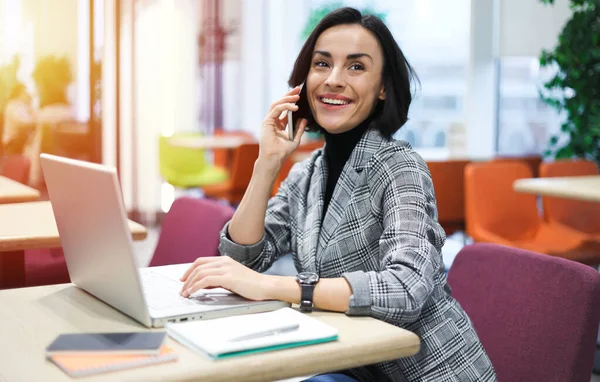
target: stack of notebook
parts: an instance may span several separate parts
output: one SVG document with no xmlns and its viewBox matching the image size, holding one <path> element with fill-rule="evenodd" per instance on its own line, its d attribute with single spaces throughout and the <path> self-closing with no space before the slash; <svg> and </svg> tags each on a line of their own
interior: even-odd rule
<svg viewBox="0 0 600 382">
<path fill-rule="evenodd" d="M 71 377 L 80 377 L 143 366 L 177 360 L 177 354 L 170 348 L 163 345 L 165 333 L 155 332 L 140 332 L 138 333 L 81 333 L 65 334 L 57 337 L 55 341 L 46 348 L 46 357 Z"/>
</svg>

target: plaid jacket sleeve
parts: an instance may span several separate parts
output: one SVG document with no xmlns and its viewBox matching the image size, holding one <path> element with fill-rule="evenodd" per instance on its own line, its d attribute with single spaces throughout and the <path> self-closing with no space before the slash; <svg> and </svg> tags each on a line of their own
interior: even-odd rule
<svg viewBox="0 0 600 382">
<path fill-rule="evenodd" d="M 219 251 L 222 255 L 226 255 L 233 258 L 237 261 L 258 272 L 263 272 L 270 268 L 273 263 L 282 256 L 291 252 L 291 229 L 290 225 L 292 220 L 290 216 L 288 201 L 289 183 L 289 177 L 281 185 L 277 194 L 269 200 L 265 217 L 265 232 L 262 239 L 256 244 L 247 246 L 238 244 L 234 242 L 229 238 L 228 231 L 229 223 L 227 223 L 221 232 L 220 239 Z M 290 172 L 290 176 L 296 173 L 297 164 Z"/>
<path fill-rule="evenodd" d="M 375 213 L 379 215 L 383 231 L 379 241 L 381 271 L 359 271 L 342 274 L 351 286 L 353 293 L 347 315 L 370 315 L 382 320 L 399 324 L 413 322 L 419 318 L 421 311 L 431 294 L 434 286 L 434 275 L 441 263 L 441 248 L 445 239 L 444 231 L 437 222 L 437 214 L 433 184 L 427 166 L 421 157 L 411 151 L 391 144 L 382 156 L 375 156 L 372 167 L 373 179 L 369 179 L 369 184 L 374 186 L 371 192 L 373 199 L 380 202 L 375 204 Z"/>
</svg>

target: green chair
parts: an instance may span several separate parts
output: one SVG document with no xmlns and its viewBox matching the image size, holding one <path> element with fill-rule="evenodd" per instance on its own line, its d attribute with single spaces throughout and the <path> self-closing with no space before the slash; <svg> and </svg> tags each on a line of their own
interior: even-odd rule
<svg viewBox="0 0 600 382">
<path fill-rule="evenodd" d="M 170 184 L 176 187 L 185 188 L 200 187 L 220 183 L 227 180 L 229 176 L 228 172 L 224 169 L 216 167 L 206 162 L 205 154 L 204 150 L 180 147 L 176 147 L 170 144 L 169 139 L 176 136 L 178 139 L 195 138 L 200 135 L 196 133 L 178 133 L 173 136 L 159 136 L 159 163 L 161 176 Z"/>
</svg>

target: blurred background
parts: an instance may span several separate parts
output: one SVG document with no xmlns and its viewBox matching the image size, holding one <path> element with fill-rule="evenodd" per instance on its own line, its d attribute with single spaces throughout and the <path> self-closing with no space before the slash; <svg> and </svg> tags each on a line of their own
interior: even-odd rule
<svg viewBox="0 0 600 382">
<path fill-rule="evenodd" d="M 288 90 L 287 80 L 304 41 L 324 15 L 341 6 L 352 6 L 383 18 L 420 79 L 409 112 L 409 121 L 394 137 L 407 141 L 427 161 L 435 188 L 438 218 L 448 237 L 442 250 L 445 269 L 449 270 L 457 253 L 470 242 L 496 243 L 555 256 L 598 267 L 600 259 L 600 0 L 15 0 L 0 0 L 0 204 L 4 204 L 5 237 L 11 238 L 12 219 L 21 219 L 26 229 L 45 219 L 50 226 L 55 224 L 47 204 L 26 202 L 49 199 L 38 161 L 41 151 L 103 164 L 117 168 L 129 218 L 146 226 L 134 246 L 139 266 L 192 262 L 196 257 L 218 255 L 219 232 L 247 189 L 258 152 L 259 129 L 270 104 Z M 21 275 L 18 286 L 69 282 L 69 278 L 61 248 L 43 248 L 45 242 L 17 256 L 4 256 L 4 269 Z M 275 194 L 292 166 L 325 144 L 321 136 L 307 133 L 296 153 L 286 160 L 271 193 Z M 287 275 L 297 274 L 290 253 L 277 261 L 268 272 Z M 45 205 L 46 210 L 19 214 L 12 212 L 19 192 L 23 208 Z M 514 290 L 522 290 L 513 269 L 500 269 Z M 600 374 L 600 335 L 594 371 Z M 518 316 L 530 319 L 542 313 L 535 310 Z M 550 308 L 559 299 L 541 298 Z M 570 315 L 571 309 L 551 308 Z M 537 282 L 547 276 L 523 280 Z"/>
<path fill-rule="evenodd" d="M 250 140 L 259 134 L 260 124 L 271 102 L 287 90 L 287 80 L 298 51 L 315 24 L 329 11 L 346 4 L 382 16 L 420 77 L 421 85 L 411 109 L 409 121 L 396 136 L 407 141 L 427 160 L 543 155 L 553 134 L 559 133 L 563 116 L 538 96 L 544 82 L 556 75 L 556 68 L 539 66 L 542 49 L 551 49 L 557 44 L 559 33 L 572 13 L 567 0 L 557 0 L 553 7 L 536 0 L 397 0 L 393 1 L 259 0 L 0 0 L 0 113 L 4 112 L 15 84 L 24 84 L 33 116 L 44 119 L 44 110 L 61 105 L 49 118 L 51 138 L 42 138 L 37 151 L 48 151 L 118 167 L 127 209 L 141 220 L 150 221 L 168 210 L 179 189 L 197 188 L 185 182 L 180 186 L 166 174 L 168 165 L 161 162 L 161 137 L 236 133 Z M 207 163 L 218 161 L 219 148 L 204 144 Z M 29 181 L 43 188 L 43 180 L 32 174 Z M 221 163 L 231 173 L 233 164 L 226 161 Z"/>
</svg>

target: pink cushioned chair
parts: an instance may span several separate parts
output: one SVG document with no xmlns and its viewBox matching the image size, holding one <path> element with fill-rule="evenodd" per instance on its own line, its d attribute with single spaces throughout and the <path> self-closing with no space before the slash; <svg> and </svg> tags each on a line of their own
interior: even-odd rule
<svg viewBox="0 0 600 382">
<path fill-rule="evenodd" d="M 25 250 L 25 265 L 26 287 L 68 283 L 70 282 L 68 271 L 62 248 L 54 248 L 50 249 L 31 249 Z"/>
<path fill-rule="evenodd" d="M 230 220 L 234 212 L 234 208 L 214 200 L 183 197 L 176 200 L 172 205 L 163 222 L 158 242 L 150 266 L 156 266 L 194 262 L 197 257 L 218 256 L 219 234 L 224 225 Z"/>
<path fill-rule="evenodd" d="M 553 381 L 590 382 L 600 316 L 600 275 L 594 268 L 566 259 L 544 255 L 521 249 L 494 244 L 481 243 L 465 247 L 458 253 L 449 272 L 448 280 L 454 296 L 468 314 L 493 365 L 500 381 L 548 382 Z"/>
</svg>

